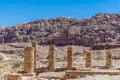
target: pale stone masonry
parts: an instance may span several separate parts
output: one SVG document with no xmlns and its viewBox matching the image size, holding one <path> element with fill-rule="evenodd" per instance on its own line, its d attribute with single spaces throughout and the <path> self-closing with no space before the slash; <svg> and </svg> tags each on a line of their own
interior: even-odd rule
<svg viewBox="0 0 120 80">
<path fill-rule="evenodd" d="M 68 45 L 67 48 L 67 67 L 68 69 L 72 69 L 72 62 L 73 64 L 72 58 L 73 50 L 73 46 L 72 45 Z"/>
<path fill-rule="evenodd" d="M 55 49 L 55 45 L 50 45 L 49 48 L 49 68 L 50 70 L 54 70 L 55 68 L 54 61 Z"/>
<path fill-rule="evenodd" d="M 86 67 L 91 68 L 92 65 L 90 64 L 92 64 L 91 55 L 90 51 L 85 51 L 86 57 Z"/>
<path fill-rule="evenodd" d="M 8 80 L 22 80 L 22 75 L 21 74 L 13 73 L 15 74 L 10 74 L 8 78 Z"/>
<path fill-rule="evenodd" d="M 90 76 L 99 75 L 105 75 L 114 76 L 119 75 L 119 71 L 117 70 L 112 71 L 112 72 L 108 70 L 109 71 L 102 71 L 104 70 L 100 71 L 95 70 L 97 71 L 93 70 L 95 71 L 90 70 L 92 71 L 83 71 L 75 70 L 77 71 L 70 70 L 72 71 L 69 70 L 65 72 L 65 75 L 64 75 L 62 80 L 73 80 L 77 78 L 80 78 L 90 75 Z M 82 79 L 80 79 L 80 80 L 81 80 Z M 87 80 L 88 80 L 88 79 L 87 78 Z M 96 78 L 96 80 L 97 80 L 97 79 Z"/>
<path fill-rule="evenodd" d="M 106 66 L 107 68 L 111 68 L 112 66 L 112 55 L 110 51 L 106 51 Z"/>
<path fill-rule="evenodd" d="M 33 74 L 34 72 L 34 48 L 32 47 L 26 47 L 24 50 L 24 72 L 27 74 Z"/>
<path fill-rule="evenodd" d="M 0 80 L 2 80 L 4 75 L 3 71 L 4 70 L 0 69 Z"/>
<path fill-rule="evenodd" d="M 36 50 L 37 46 L 37 42 L 32 42 L 32 47 L 34 47 L 34 68 L 36 68 L 37 55 Z"/>
</svg>

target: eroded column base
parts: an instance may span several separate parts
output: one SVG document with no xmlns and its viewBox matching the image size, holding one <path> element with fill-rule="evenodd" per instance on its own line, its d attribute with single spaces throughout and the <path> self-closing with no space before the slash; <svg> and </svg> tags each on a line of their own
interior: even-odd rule
<svg viewBox="0 0 120 80">
<path fill-rule="evenodd" d="M 23 73 L 22 76 L 28 76 L 35 77 L 36 75 L 36 73 Z"/>
</svg>

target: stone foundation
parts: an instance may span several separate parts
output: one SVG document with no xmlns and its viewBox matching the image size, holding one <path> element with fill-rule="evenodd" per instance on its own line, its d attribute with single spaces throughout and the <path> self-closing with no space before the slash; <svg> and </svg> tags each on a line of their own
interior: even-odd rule
<svg viewBox="0 0 120 80">
<path fill-rule="evenodd" d="M 23 75 L 19 74 L 13 73 L 15 74 L 10 74 L 8 78 L 8 80 L 22 80 L 22 76 Z"/>
<path fill-rule="evenodd" d="M 119 75 L 120 74 L 119 71 L 111 71 L 113 72 L 109 71 L 66 71 L 64 76 L 62 80 L 72 79 L 84 77 L 87 75 L 93 76 L 96 75 L 108 75 L 112 76 Z"/>
</svg>

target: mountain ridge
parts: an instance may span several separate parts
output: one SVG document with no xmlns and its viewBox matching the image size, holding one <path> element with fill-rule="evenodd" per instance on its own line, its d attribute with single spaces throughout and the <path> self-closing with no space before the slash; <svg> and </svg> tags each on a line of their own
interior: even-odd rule
<svg viewBox="0 0 120 80">
<path fill-rule="evenodd" d="M 47 45 L 51 44 L 60 45 L 67 45 L 69 44 L 86 46 L 89 47 L 93 45 L 100 44 L 106 44 L 111 43 L 116 44 L 120 43 L 120 14 L 96 14 L 96 15 L 88 19 L 79 19 L 64 17 L 53 18 L 41 20 L 30 22 L 22 24 L 15 25 L 10 27 L 0 27 L 0 43 L 8 43 L 23 42 L 36 41 L 41 45 Z"/>
</svg>

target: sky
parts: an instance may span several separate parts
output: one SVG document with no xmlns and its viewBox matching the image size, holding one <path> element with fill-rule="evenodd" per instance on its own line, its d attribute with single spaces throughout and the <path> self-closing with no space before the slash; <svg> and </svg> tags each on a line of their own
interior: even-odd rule
<svg viewBox="0 0 120 80">
<path fill-rule="evenodd" d="M 10 26 L 27 22 L 29 22 L 43 19 L 54 18 L 62 16 L 81 19 L 87 18 L 90 18 L 98 13 L 111 13 L 109 14 L 115 13 L 120 14 L 120 0 L 0 0 L 0 26 Z"/>
</svg>

